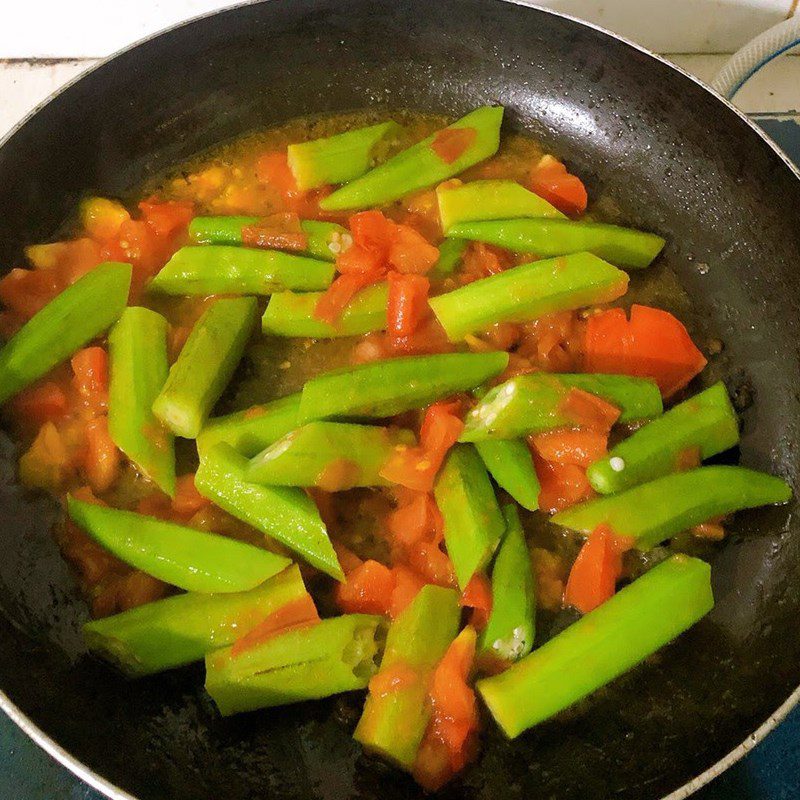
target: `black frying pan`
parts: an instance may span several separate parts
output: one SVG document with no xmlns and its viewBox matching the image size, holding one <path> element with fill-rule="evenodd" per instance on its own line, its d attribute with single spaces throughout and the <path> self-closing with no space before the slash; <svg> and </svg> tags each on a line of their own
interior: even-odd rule
<svg viewBox="0 0 800 800">
<path fill-rule="evenodd" d="M 83 192 L 123 196 L 165 168 L 231 136 L 297 116 L 379 106 L 460 114 L 480 104 L 498 102 L 507 107 L 507 130 L 528 130 L 587 179 L 590 196 L 613 200 L 632 223 L 667 235 L 666 268 L 674 268 L 693 301 L 692 325 L 699 341 L 718 336 L 726 345 L 715 365 L 743 409 L 742 463 L 787 477 L 798 493 L 800 427 L 800 180 L 773 147 L 735 110 L 675 68 L 608 34 L 548 12 L 496 0 L 278 0 L 225 11 L 160 35 L 110 60 L 62 92 L 23 124 L 0 148 L 0 261 L 7 269 L 19 262 L 22 244 L 48 239 L 69 214 Z M 350 737 L 358 706 L 338 699 L 222 720 L 214 713 L 195 668 L 130 684 L 85 657 L 77 628 L 87 615 L 48 530 L 57 512 L 52 502 L 21 491 L 14 479 L 15 448 L 3 434 L 0 444 L 0 604 L 0 683 L 13 716 L 49 736 L 48 749 L 112 796 L 159 800 L 410 798 L 421 794 L 409 778 L 364 757 Z M 656 798 L 674 791 L 680 798 L 721 767 L 711 767 L 771 718 L 800 681 L 800 528 L 796 503 L 738 516 L 731 538 L 713 559 L 717 609 L 678 643 L 578 708 L 508 744 L 489 726 L 482 758 L 443 798 Z"/>
</svg>

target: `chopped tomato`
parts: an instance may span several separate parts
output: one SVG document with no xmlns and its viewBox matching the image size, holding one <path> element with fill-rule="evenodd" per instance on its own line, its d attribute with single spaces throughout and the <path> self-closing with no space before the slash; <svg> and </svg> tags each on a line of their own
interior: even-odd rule
<svg viewBox="0 0 800 800">
<path fill-rule="evenodd" d="M 203 508 L 210 504 L 209 500 L 201 495 L 197 489 L 195 483 L 195 476 L 193 472 L 177 477 L 175 497 L 172 500 L 172 507 L 177 514 L 189 518 Z"/>
<path fill-rule="evenodd" d="M 534 451 L 534 459 L 537 473 L 540 483 L 539 506 L 542 511 L 554 513 L 589 498 L 594 494 L 583 468 L 572 464 L 562 464 L 552 463 L 543 459 Z"/>
<path fill-rule="evenodd" d="M 559 411 L 575 425 L 603 432 L 608 432 L 620 416 L 620 410 L 602 398 L 572 386 L 560 405 Z"/>
<path fill-rule="evenodd" d="M 532 191 L 542 197 L 568 216 L 575 216 L 584 212 L 588 202 L 588 197 L 585 187 L 579 178 L 569 173 L 563 163 L 559 161 L 550 155 L 545 155 L 539 160 L 530 173 L 530 187 Z"/>
<path fill-rule="evenodd" d="M 366 287 L 381 280 L 383 274 L 374 272 L 358 273 L 339 275 L 317 301 L 314 312 L 314 317 L 334 326 L 356 293 Z"/>
<path fill-rule="evenodd" d="M 545 315 L 520 326 L 519 345 L 515 354 L 527 358 L 533 365 L 550 372 L 579 372 L 579 361 L 584 341 L 584 323 L 580 320 L 576 311 L 566 311 Z"/>
<path fill-rule="evenodd" d="M 153 227 L 143 220 L 127 220 L 121 224 L 117 237 L 106 242 L 101 251 L 103 260 L 115 260 L 130 263 L 133 268 L 129 302 L 137 301 L 147 281 L 160 267 L 170 254 L 172 249 L 168 242 L 161 240 Z"/>
<path fill-rule="evenodd" d="M 49 380 L 24 389 L 10 401 L 10 409 L 16 419 L 28 425 L 39 427 L 46 422 L 62 419 L 68 411 L 68 400 L 66 392 L 57 382 Z"/>
<path fill-rule="evenodd" d="M 439 256 L 439 250 L 427 241 L 424 236 L 412 227 L 402 224 L 395 224 L 388 253 L 388 262 L 401 273 L 425 274 L 437 263 Z"/>
<path fill-rule="evenodd" d="M 340 565 L 345 575 L 349 575 L 364 564 L 364 561 L 356 554 L 344 545 L 335 541 L 333 545 Z"/>
<path fill-rule="evenodd" d="M 435 531 L 440 521 L 440 513 L 431 494 L 424 492 L 417 492 L 410 501 L 400 506 L 390 514 L 387 520 L 387 528 L 392 537 L 393 543 L 405 547 L 409 547 L 426 538 L 430 538 Z"/>
<path fill-rule="evenodd" d="M 561 464 L 571 464 L 585 468 L 603 456 L 607 450 L 607 433 L 591 429 L 568 429 L 544 432 L 531 437 L 531 444 L 542 458 L 549 462 Z"/>
<path fill-rule="evenodd" d="M 43 424 L 28 451 L 21 456 L 19 462 L 19 475 L 21 483 L 30 488 L 41 488 L 55 493 L 61 490 L 72 470 L 72 462 L 71 455 L 61 435 L 53 422 L 48 421 Z"/>
<path fill-rule="evenodd" d="M 368 560 L 347 575 L 346 582 L 338 584 L 336 588 L 336 598 L 338 606 L 346 613 L 386 614 L 391 607 L 392 595 L 395 588 L 395 577 L 392 571 L 387 567 L 374 560 Z"/>
<path fill-rule="evenodd" d="M 435 135 L 431 144 L 431 148 L 444 163 L 451 164 L 457 160 L 473 145 L 477 137 L 477 130 L 472 127 L 460 127 L 458 128 L 446 128 L 440 131 Z"/>
<path fill-rule="evenodd" d="M 421 275 L 389 272 L 388 279 L 387 327 L 391 335 L 398 337 L 406 337 L 413 334 L 424 317 L 428 312 L 428 294 L 430 286 L 429 280 Z"/>
<path fill-rule="evenodd" d="M 82 225 L 89 236 L 98 241 L 103 241 L 114 237 L 118 232 L 120 225 L 131 216 L 122 204 L 116 201 L 100 197 L 91 197 L 83 201 L 80 206 Z"/>
<path fill-rule="evenodd" d="M 312 597 L 307 593 L 295 600 L 287 603 L 283 606 L 270 614 L 266 618 L 233 644 L 230 654 L 231 658 L 236 658 L 246 651 L 262 644 L 277 635 L 299 627 L 305 627 L 318 623 L 320 618 Z"/>
<path fill-rule="evenodd" d="M 390 250 L 395 233 L 396 225 L 379 210 L 369 210 L 356 213 L 349 218 L 349 226 L 354 244 L 359 246 L 374 254 L 384 264 L 388 259 Z"/>
<path fill-rule="evenodd" d="M 582 547 L 571 569 L 565 591 L 565 604 L 573 606 L 583 613 L 588 613 L 612 597 L 616 590 L 616 585 L 622 573 L 622 554 L 632 547 L 631 540 L 621 537 L 617 537 L 608 525 L 600 525 L 592 532 Z"/>
<path fill-rule="evenodd" d="M 159 201 L 155 196 L 139 203 L 139 207 L 143 219 L 155 232 L 159 237 L 169 237 L 188 226 L 195 214 L 191 203 L 173 200 Z"/>
<path fill-rule="evenodd" d="M 460 418 L 452 413 L 452 406 L 442 401 L 428 407 L 421 429 L 419 446 L 398 449 L 380 471 L 381 476 L 393 483 L 397 483 L 415 490 L 426 492 L 432 489 L 434 479 L 448 451 L 457 441 L 463 430 L 464 424 Z"/>
<path fill-rule="evenodd" d="M 707 361 L 692 341 L 683 324 L 669 312 L 645 306 L 633 305 L 629 321 L 621 309 L 611 309 L 590 317 L 587 324 L 585 343 L 585 371 L 621 374 L 651 378 L 657 382 L 664 397 L 669 397 L 683 387 L 706 366 Z"/>
<path fill-rule="evenodd" d="M 426 582 L 412 570 L 402 565 L 394 566 L 392 570 L 395 581 L 395 585 L 391 595 L 389 614 L 392 619 L 396 619 L 413 600 Z"/>
<path fill-rule="evenodd" d="M 452 343 L 448 339 L 444 330 L 434 315 L 428 314 L 418 325 L 415 331 L 411 335 L 401 337 L 387 336 L 386 348 L 392 355 L 412 355 L 433 354 L 451 352 L 455 349 Z"/>
<path fill-rule="evenodd" d="M 289 166 L 286 151 L 273 151 L 262 155 L 256 163 L 256 175 L 259 182 L 270 185 L 286 200 L 291 200 L 298 197 L 301 193 L 297 186 L 294 176 Z"/>
<path fill-rule="evenodd" d="M 84 473 L 89 484 L 96 493 L 102 493 L 108 490 L 116 480 L 119 474 L 121 459 L 121 453 L 111 438 L 108 429 L 108 419 L 104 414 L 89 421 L 86 426 L 85 432 Z"/>
<path fill-rule="evenodd" d="M 58 270 L 30 270 L 15 268 L 0 279 L 0 300 L 6 307 L 20 316 L 26 321 L 39 311 L 65 287 Z"/>
<path fill-rule="evenodd" d="M 500 273 L 512 265 L 513 261 L 508 251 L 480 242 L 470 242 L 466 249 L 462 258 L 462 266 L 458 273 L 457 278 L 460 284 L 465 284 Z"/>
<path fill-rule="evenodd" d="M 484 574 L 476 573 L 472 577 L 462 593 L 459 605 L 473 609 L 469 622 L 478 630 L 482 630 L 487 626 L 492 607 L 492 596 L 490 583 Z"/>
<path fill-rule="evenodd" d="M 73 373 L 73 383 L 80 396 L 91 409 L 99 412 L 107 407 L 108 399 L 108 355 L 104 348 L 97 346 L 92 346 L 78 351 L 71 359 L 71 365 Z"/>
<path fill-rule="evenodd" d="M 431 540 L 423 540 L 408 548 L 405 556 L 410 566 L 429 582 L 444 587 L 454 587 L 456 583 L 453 566 L 449 556 L 441 550 L 442 537 L 440 533 Z"/>
<path fill-rule="evenodd" d="M 337 271 L 343 274 L 371 274 L 375 273 L 382 275 L 385 270 L 384 261 L 380 254 L 359 244 L 353 244 L 345 250 L 337 257 L 336 264 Z"/>
<path fill-rule="evenodd" d="M 433 715 L 420 747 L 413 770 L 414 777 L 426 790 L 434 791 L 440 788 L 467 764 L 474 752 L 475 737 L 478 729 L 478 714 L 475 694 L 468 682 L 475 656 L 477 634 L 474 628 L 468 626 L 455 639 L 434 671 L 429 692 Z"/>
<path fill-rule="evenodd" d="M 87 236 L 72 240 L 28 246 L 25 250 L 26 256 L 36 269 L 53 271 L 57 276 L 62 287 L 73 283 L 103 261 L 100 244 Z"/>
</svg>

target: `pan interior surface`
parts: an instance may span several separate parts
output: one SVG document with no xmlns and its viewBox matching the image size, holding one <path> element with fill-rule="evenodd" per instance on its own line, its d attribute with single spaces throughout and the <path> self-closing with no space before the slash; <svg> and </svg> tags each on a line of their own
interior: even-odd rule
<svg viewBox="0 0 800 800">
<path fill-rule="evenodd" d="M 798 491 L 800 432 L 800 272 L 796 267 L 800 246 L 800 183 L 772 149 L 730 109 L 678 72 L 606 34 L 536 9 L 490 0 L 288 0 L 243 6 L 175 29 L 111 60 L 66 90 L 29 120 L 0 148 L 0 262 L 6 270 L 20 264 L 22 245 L 51 238 L 85 193 L 125 197 L 169 168 L 224 140 L 297 117 L 361 109 L 412 109 L 455 116 L 484 103 L 506 106 L 508 131 L 529 132 L 585 178 L 590 195 L 617 207 L 628 222 L 668 237 L 663 269 L 674 269 L 693 304 L 682 312 L 701 342 L 719 338 L 726 346 L 707 379 L 724 378 L 742 412 L 741 461 L 747 466 L 780 474 Z M 363 756 L 350 735 L 358 714 L 358 699 L 340 698 L 222 720 L 204 694 L 199 667 L 127 684 L 85 656 L 78 629 L 87 614 L 49 531 L 59 509 L 16 485 L 14 444 L 0 431 L 0 606 L 0 687 L 34 723 L 88 767 L 142 800 L 411 798 L 422 795 L 411 779 Z M 800 682 L 800 640 L 795 633 L 800 604 L 800 528 L 796 502 L 739 516 L 713 562 L 716 610 L 699 625 L 655 658 L 578 707 L 509 744 L 487 723 L 482 758 L 441 798 L 657 798 L 676 789 L 729 752 L 769 716 Z"/>
</svg>

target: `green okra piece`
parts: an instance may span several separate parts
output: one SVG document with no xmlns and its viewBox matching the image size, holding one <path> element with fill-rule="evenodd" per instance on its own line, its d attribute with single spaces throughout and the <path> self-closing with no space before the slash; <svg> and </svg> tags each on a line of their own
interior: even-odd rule
<svg viewBox="0 0 800 800">
<path fill-rule="evenodd" d="M 396 675 L 404 677 L 391 691 L 369 692 L 362 715 L 353 736 L 368 751 L 379 754 L 393 763 L 408 770 L 412 768 L 421 742 L 432 714 L 428 699 L 429 681 L 434 669 L 457 634 L 460 617 L 457 593 L 453 590 L 427 584 L 390 626 L 378 675 Z"/>
<path fill-rule="evenodd" d="M 6 401 L 72 355 L 91 340 L 105 332 L 121 314 L 127 302 L 131 277 L 131 265 L 114 262 L 106 262 L 96 267 L 58 295 L 32 317 L 0 350 L 0 404 Z"/>
<path fill-rule="evenodd" d="M 681 455 L 687 450 L 697 449 L 702 460 L 733 447 L 739 440 L 738 421 L 724 384 L 719 382 L 697 395 L 682 402 L 652 421 L 612 448 L 607 456 L 592 464 L 586 472 L 593 489 L 603 494 L 616 493 L 680 469 Z"/>
<path fill-rule="evenodd" d="M 171 367 L 165 384 L 153 404 L 153 413 L 174 433 L 185 438 L 196 438 L 210 412 L 230 380 L 240 360 L 254 325 L 257 313 L 257 300 L 249 297 L 219 299 L 210 306 L 196 322 L 176 361 Z"/>
<path fill-rule="evenodd" d="M 113 441 L 130 460 L 165 493 L 171 496 L 175 494 L 175 459 L 173 435 L 152 412 L 152 405 L 166 381 L 169 369 L 167 347 L 168 324 L 165 318 L 152 310 L 141 307 L 128 307 L 122 313 L 118 321 L 109 333 L 109 356 L 110 370 L 108 416 L 109 433 Z"/>
<path fill-rule="evenodd" d="M 386 283 L 380 283 L 364 289 L 357 293 L 344 310 L 336 324 L 332 325 L 317 319 L 314 312 L 322 293 L 313 292 L 305 293 L 284 292 L 272 294 L 262 319 L 263 334 L 286 337 L 331 338 L 361 335 L 370 332 L 384 330 L 387 324 L 387 309 L 388 287 Z"/>
<path fill-rule="evenodd" d="M 577 388 L 603 398 L 621 410 L 619 422 L 652 417 L 662 412 L 662 401 L 660 392 L 656 384 L 650 380 L 616 375 L 582 375 L 543 373 L 534 373 L 517 376 L 491 389 L 466 416 L 461 441 L 481 441 L 493 439 L 512 439 L 564 427 L 574 427 L 580 424 L 571 411 L 567 402 L 571 388 Z"/>
<path fill-rule="evenodd" d="M 291 431 L 298 427 L 298 415 L 301 397 L 300 392 L 223 416 L 208 419 L 197 438 L 197 447 L 201 455 L 217 443 L 227 443 L 244 456 L 249 458 L 255 455 Z"/>
<path fill-rule="evenodd" d="M 452 274 L 457 268 L 461 262 L 468 243 L 466 240 L 451 238 L 447 238 L 439 246 L 439 257 L 430 274 L 433 279 L 442 279 Z"/>
<path fill-rule="evenodd" d="M 195 476 L 195 485 L 202 495 L 233 516 L 243 521 L 292 550 L 314 567 L 338 580 L 344 580 L 344 575 L 314 501 L 300 488 L 285 486 L 263 486 L 248 482 L 244 477 L 249 461 L 224 442 L 202 450 L 199 467 Z"/>
<path fill-rule="evenodd" d="M 327 697 L 332 695 L 366 688 L 376 669 L 382 618 L 374 615 L 354 614 L 324 620 L 278 634 L 255 646 L 237 654 L 230 647 L 206 655 L 206 689 L 223 716 L 264 708 Z"/>
<path fill-rule="evenodd" d="M 307 382 L 303 387 L 299 415 L 299 423 L 325 418 L 387 417 L 420 407 L 457 392 L 471 390 L 503 371 L 508 364 L 508 354 L 504 352 L 455 353 L 398 358 L 370 363 L 321 375 Z"/>
<path fill-rule="evenodd" d="M 487 472 L 481 459 L 474 447 L 470 445 L 456 445 L 449 453 L 436 480 L 434 491 L 435 500 L 444 520 L 444 538 L 459 586 L 463 591 L 475 572 L 483 568 L 492 557 L 505 529 L 505 524 Z"/>
<path fill-rule="evenodd" d="M 258 225 L 262 218 L 253 216 L 203 216 L 193 218 L 189 226 L 189 239 L 193 244 L 216 245 L 241 245 L 243 239 L 242 228 Z M 308 241 L 305 252 L 311 257 L 327 261 L 334 261 L 336 257 L 337 245 L 340 252 L 342 235 L 349 235 L 347 229 L 337 223 L 314 220 L 302 220 L 300 226 Z M 330 249 L 333 243 L 335 249 Z"/>
<path fill-rule="evenodd" d="M 509 504 L 503 507 L 506 530 L 491 571 L 492 608 L 487 625 L 479 638 L 478 651 L 506 662 L 514 662 L 530 653 L 535 635 L 535 616 L 536 604 L 534 580 L 526 538 L 515 506 Z"/>
<path fill-rule="evenodd" d="M 675 555 L 655 567 L 516 664 L 501 674 L 478 681 L 477 689 L 495 720 L 508 737 L 512 738 L 577 702 L 632 668 L 692 626 L 713 608 L 714 602 L 711 586 L 709 565 L 700 560 L 682 555 Z"/>
<path fill-rule="evenodd" d="M 509 180 L 477 180 L 455 187 L 441 186 L 437 188 L 438 207 L 443 231 L 448 235 L 453 226 L 476 221 L 497 220 L 509 220 L 523 217 L 564 218 L 564 214 L 550 204 L 547 200 L 526 189 L 519 183 Z"/>
<path fill-rule="evenodd" d="M 206 246 L 184 247 L 178 250 L 148 285 L 150 290 L 171 295 L 199 295 L 234 294 L 267 295 L 284 290 L 311 291 L 326 289 L 333 280 L 334 266 L 327 262 L 277 250 L 259 249 L 225 245 L 210 245 Z"/>
<path fill-rule="evenodd" d="M 211 594 L 185 593 L 142 605 L 110 617 L 91 621 L 83 626 L 84 638 L 90 649 L 115 664 L 132 678 L 157 673 L 203 659 L 207 653 L 232 644 L 273 613 L 307 594 L 298 566 L 293 565 L 249 591 Z"/>
<path fill-rule="evenodd" d="M 355 180 L 340 188 L 320 201 L 320 209 L 331 211 L 371 207 L 388 203 L 414 191 L 428 187 L 453 176 L 494 154 L 498 149 L 503 107 L 484 106 L 471 112 L 441 131 L 404 150 Z M 466 143 L 462 153 L 452 161 L 442 158 L 434 149 L 449 134 L 445 132 L 459 129 L 470 129 L 475 132 L 471 141 Z"/>
<path fill-rule="evenodd" d="M 72 520 L 96 541 L 119 559 L 165 582 L 185 590 L 206 593 L 247 591 L 286 568 L 290 563 L 288 559 L 251 545 L 220 535 L 205 532 L 140 514 L 81 501 L 70 495 L 67 502 L 68 512 Z"/>
<path fill-rule="evenodd" d="M 617 535 L 632 539 L 637 549 L 645 551 L 678 533 L 713 518 L 749 508 L 787 502 L 791 497 L 791 489 L 782 479 L 742 467 L 730 466 L 707 466 L 684 472 L 668 475 L 616 494 L 578 504 L 551 517 L 553 523 L 588 534 L 600 524 L 608 524 Z"/>
<path fill-rule="evenodd" d="M 546 257 L 560 256 L 581 252 L 589 252 L 613 264 L 631 269 L 648 267 L 664 247 L 665 241 L 662 236 L 609 224 L 559 219 L 541 219 L 511 219 L 465 222 L 454 225 L 448 230 L 448 234 L 458 238 L 484 242 L 517 252 Z"/>
<path fill-rule="evenodd" d="M 488 439 L 475 442 L 475 446 L 487 469 L 497 484 L 525 509 L 533 511 L 538 509 L 538 497 L 541 488 L 530 451 L 523 441 L 512 439 Z"/>
<path fill-rule="evenodd" d="M 521 265 L 432 298 L 429 303 L 451 341 L 458 341 L 468 334 L 482 331 L 499 322 L 520 322 L 535 319 L 546 314 L 585 307 L 593 304 L 609 302 L 621 296 L 627 290 L 628 276 L 617 268 L 589 253 L 578 253 Z"/>
<path fill-rule="evenodd" d="M 374 164 L 374 151 L 379 142 L 387 137 L 396 135 L 400 128 L 395 122 L 389 121 L 320 139 L 289 145 L 287 149 L 287 160 L 298 187 L 302 191 L 318 188 L 327 184 L 341 184 L 358 178 L 368 171 Z"/>
<path fill-rule="evenodd" d="M 328 491 L 340 491 L 359 486 L 390 485 L 379 473 L 394 452 L 416 444 L 416 438 L 410 430 L 325 421 L 310 422 L 288 434 L 250 460 L 245 476 L 249 482 L 270 485 L 319 487 Z"/>
</svg>

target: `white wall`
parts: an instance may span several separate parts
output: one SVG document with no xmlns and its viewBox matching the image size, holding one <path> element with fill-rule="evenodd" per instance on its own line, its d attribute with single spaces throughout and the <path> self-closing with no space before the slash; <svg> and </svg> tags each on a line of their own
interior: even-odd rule
<svg viewBox="0 0 800 800">
<path fill-rule="evenodd" d="M 234 4 L 232 0 L 82 0 L 4 0 L 0 28 L 0 59 L 41 57 L 56 58 L 94 57 L 104 56 L 138 39 L 185 19 Z M 654 50 L 662 52 L 731 52 L 757 33 L 786 17 L 792 6 L 792 0 L 549 0 L 540 4 L 578 16 L 623 34 Z"/>
</svg>

